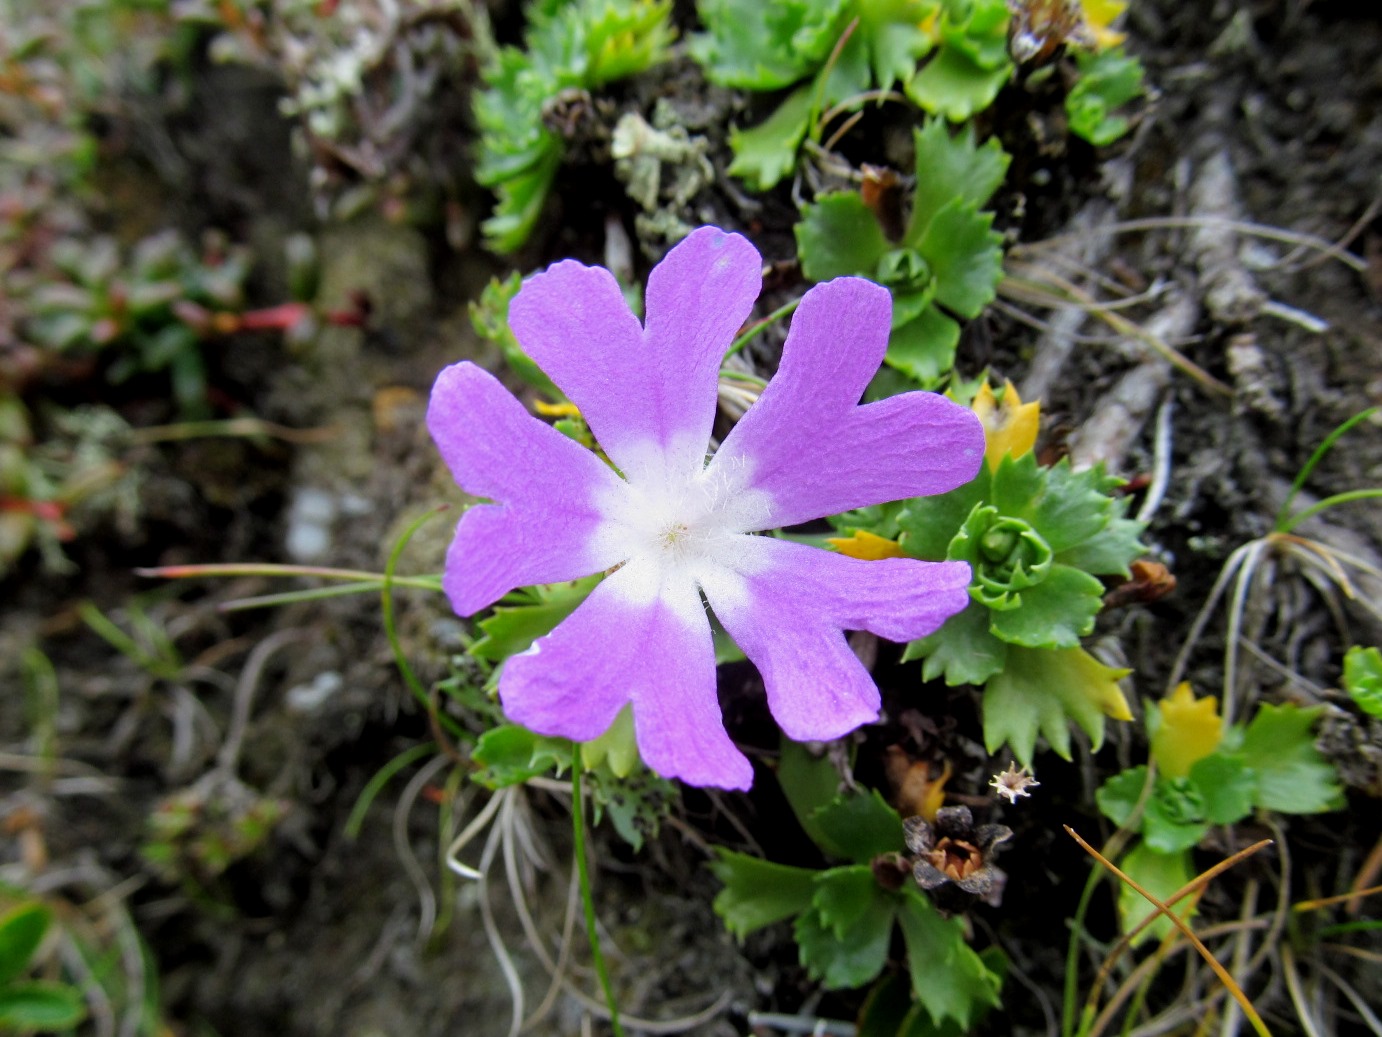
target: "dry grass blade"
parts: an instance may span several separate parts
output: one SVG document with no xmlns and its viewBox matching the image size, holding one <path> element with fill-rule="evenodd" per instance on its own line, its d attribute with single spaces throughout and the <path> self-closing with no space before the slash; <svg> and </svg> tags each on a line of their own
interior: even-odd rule
<svg viewBox="0 0 1382 1037">
<path fill-rule="evenodd" d="M 1020 263 L 1009 263 L 1009 272 L 999 286 L 999 294 L 1035 305 L 1056 306 L 1078 303 L 1122 335 L 1142 343 L 1215 396 L 1232 397 L 1234 391 L 1171 346 L 1132 321 L 1109 308 L 1073 282 L 1048 270 Z"/>
<path fill-rule="evenodd" d="M 1271 1037 L 1269 1029 L 1233 978 L 1204 945 L 1197 935 L 1171 910 L 1167 903 L 1159 900 L 1105 857 L 1069 826 L 1065 824 L 1064 830 L 1088 853 L 1120 880 L 1128 885 L 1151 904 L 1159 914 L 1164 915 L 1198 951 L 1225 987 L 1238 1003 L 1260 1037 Z M 1258 848 L 1260 844 L 1235 855 L 1239 859 Z M 1177 898 L 1188 891 L 1193 882 L 1175 894 Z"/>
</svg>

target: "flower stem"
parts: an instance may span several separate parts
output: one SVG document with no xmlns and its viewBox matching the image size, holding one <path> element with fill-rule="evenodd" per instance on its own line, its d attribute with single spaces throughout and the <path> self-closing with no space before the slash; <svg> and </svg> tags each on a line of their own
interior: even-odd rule
<svg viewBox="0 0 1382 1037">
<path fill-rule="evenodd" d="M 573 849 L 582 899 L 587 931 L 595 968 L 609 1013 L 611 1026 L 615 1037 L 624 1037 L 614 993 L 611 986 L 605 961 L 601 950 L 585 849 L 585 836 L 581 779 L 582 775 L 581 744 L 574 742 L 572 757 L 572 801 Z"/>
<path fill-rule="evenodd" d="M 802 299 L 797 298 L 783 305 L 762 319 L 754 323 L 734 341 L 725 355 L 726 359 L 739 351 L 761 331 L 770 324 L 793 313 Z"/>
</svg>

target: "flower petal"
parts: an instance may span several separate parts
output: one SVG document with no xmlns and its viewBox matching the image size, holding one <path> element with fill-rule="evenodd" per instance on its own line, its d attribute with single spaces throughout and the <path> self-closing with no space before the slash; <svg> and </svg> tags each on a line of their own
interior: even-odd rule
<svg viewBox="0 0 1382 1037">
<path fill-rule="evenodd" d="M 651 581 L 636 560 L 605 579 L 570 617 L 528 651 L 507 661 L 500 678 L 500 695 L 507 717 L 537 732 L 585 741 L 604 733 L 626 701 L 632 701 L 636 738 L 643 761 L 658 774 L 696 785 L 746 790 L 752 782 L 752 767 L 725 733 L 716 695 L 716 677 L 710 627 L 694 583 L 687 580 Z"/>
<path fill-rule="evenodd" d="M 935 393 L 911 392 L 863 406 L 855 406 L 884 356 L 889 332 L 890 297 L 884 288 L 858 278 L 841 278 L 810 288 L 795 313 L 778 371 L 760 398 L 734 428 L 712 461 L 711 472 L 735 481 L 741 489 L 763 491 L 773 498 L 769 526 L 786 526 L 882 502 L 946 492 L 972 479 L 984 457 L 983 426 L 972 413 Z"/>
<path fill-rule="evenodd" d="M 597 456 L 531 415 L 492 375 L 465 361 L 442 370 L 434 386 L 427 416 L 429 430 L 462 490 L 497 502 L 473 506 L 462 516 L 447 556 L 443 585 L 457 613 L 469 616 L 517 586 L 573 580 L 623 561 L 617 545 L 596 536 L 602 520 L 597 501 L 621 490 L 623 483 Z"/>
<path fill-rule="evenodd" d="M 703 466 L 715 414 L 719 363 L 749 314 L 761 286 L 761 257 L 745 238 L 712 227 L 699 228 L 671 250 L 650 274 L 646 296 L 646 331 L 632 315 L 615 279 L 607 270 L 564 260 L 526 282 L 510 306 L 509 323 L 522 347 L 580 409 L 602 449 L 633 482 L 659 482 L 668 468 L 683 476 Z"/>
<path fill-rule="evenodd" d="M 701 585 L 718 619 L 762 674 L 772 713 L 787 736 L 799 741 L 834 739 L 877 717 L 880 701 L 875 682 L 847 645 L 843 630 L 865 630 L 898 642 L 927 635 L 968 604 L 969 567 L 963 563 L 932 563 L 898 557 L 867 562 L 799 544 L 765 537 L 749 537 L 750 547 L 741 551 L 741 572 L 722 569 L 701 574 Z"/>
</svg>

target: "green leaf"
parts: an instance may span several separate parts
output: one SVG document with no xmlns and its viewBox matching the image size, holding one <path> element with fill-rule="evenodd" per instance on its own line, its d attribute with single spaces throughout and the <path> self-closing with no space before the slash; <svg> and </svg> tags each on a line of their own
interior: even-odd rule
<svg viewBox="0 0 1382 1037">
<path fill-rule="evenodd" d="M 827 989 L 853 988 L 872 982 L 886 963 L 897 900 L 879 888 L 867 866 L 831 870 L 818 874 L 816 901 L 797 918 L 794 929 L 801 964 Z M 830 916 L 820 902 L 824 899 L 837 910 L 847 904 L 850 914 Z"/>
<path fill-rule="evenodd" d="M 8 983 L 26 972 L 52 920 L 52 911 L 45 905 L 37 900 L 17 905 L 0 918 L 0 984 Z"/>
<path fill-rule="evenodd" d="M 924 658 L 923 679 L 928 681 L 943 676 L 947 685 L 982 684 L 1006 667 L 1010 649 L 1008 645 L 994 636 L 989 630 L 991 610 L 972 600 L 965 610 L 947 619 L 940 629 L 924 638 L 910 642 L 904 651 L 903 662 Z"/>
<path fill-rule="evenodd" d="M 1046 469 L 1045 489 L 1031 504 L 1030 518 L 1058 554 L 1100 534 L 1114 516 L 1117 502 L 1110 494 L 1122 481 L 1106 475 L 1101 464 L 1078 471 L 1072 471 L 1068 458 L 1062 458 L 1057 464 Z"/>
<path fill-rule="evenodd" d="M 803 275 L 817 282 L 850 275 L 873 276 L 880 258 L 891 248 L 877 220 L 856 191 L 824 193 L 814 203 L 804 206 L 801 219 L 794 228 Z"/>
<path fill-rule="evenodd" d="M 932 904 L 919 890 L 909 886 L 904 890 L 902 910 L 897 915 L 903 931 L 914 995 L 937 1025 L 952 1019 L 963 1029 L 968 1029 L 978 1012 L 998 1004 L 1001 980 L 965 942 L 963 922 L 959 918 L 942 919 Z"/>
<path fill-rule="evenodd" d="M 1132 671 L 1104 666 L 1080 648 L 1054 650 L 1021 648 L 1015 645 L 1010 647 L 1006 667 L 987 682 L 983 698 L 984 741 L 989 752 L 994 754 L 1006 741 L 1020 765 L 1030 765 L 1037 735 L 1042 733 L 1059 756 L 1070 760 L 1069 723 L 1074 722 L 1087 732 L 1096 751 L 1102 744 L 1105 716 L 1126 720 L 1132 718 L 1117 681 Z"/>
<path fill-rule="evenodd" d="M 820 845 L 845 858 L 864 864 L 880 854 L 900 852 L 905 844 L 901 818 L 875 788 L 864 794 L 844 794 L 816 809 L 811 818 L 815 830 L 824 840 Z"/>
<path fill-rule="evenodd" d="M 516 724 L 505 724 L 486 731 L 479 736 L 472 754 L 473 760 L 485 769 L 473 773 L 473 779 L 488 788 L 497 789 L 523 783 L 534 777 L 554 771 L 559 772 L 570 765 L 572 747 L 569 741 L 541 736 Z"/>
<path fill-rule="evenodd" d="M 936 300 L 961 316 L 973 319 L 995 298 L 997 285 L 1002 277 L 1002 237 L 992 230 L 993 213 L 979 211 L 974 203 L 957 199 L 939 209 L 915 247 L 931 264 L 936 280 Z"/>
<path fill-rule="evenodd" d="M 1261 807 L 1286 813 L 1302 814 L 1324 812 L 1342 807 L 1343 801 L 1335 770 L 1315 747 L 1312 728 L 1325 707 L 1301 708 L 1289 703 L 1279 706 L 1263 703 L 1244 732 L 1241 753 L 1244 764 L 1257 774 L 1256 804 Z"/>
<path fill-rule="evenodd" d="M 929 119 L 914 131 L 916 180 L 911 217 L 903 240 L 914 247 L 921 242 L 929 225 L 942 208 L 957 201 L 978 207 L 987 202 L 1004 178 L 1010 159 L 995 137 L 976 147 L 973 128 L 969 124 L 952 137 L 943 120 Z"/>
<path fill-rule="evenodd" d="M 692 57 L 704 67 L 708 79 L 718 85 L 756 90 L 770 90 L 788 86 L 817 68 L 827 57 L 844 27 L 843 13 L 849 0 L 782 0 L 768 5 L 757 0 L 698 0 L 697 11 L 707 32 L 692 36 L 689 44 Z"/>
<path fill-rule="evenodd" d="M 1374 717 L 1382 717 L 1382 653 L 1375 647 L 1351 646 L 1345 654 L 1343 669 L 1343 685 L 1351 699 L 1367 714 Z"/>
<path fill-rule="evenodd" d="M 880 89 L 891 89 L 896 82 L 906 83 L 916 71 L 917 62 L 929 52 L 933 43 L 920 25 L 936 8 L 933 0 L 859 0 L 856 5 L 860 21 L 856 34 L 866 42 L 875 85 Z"/>
<path fill-rule="evenodd" d="M 767 192 L 794 169 L 798 149 L 807 132 L 813 98 L 813 88 L 808 84 L 789 94 L 764 122 L 747 130 L 731 127 L 730 144 L 735 157 L 728 169 L 729 173 L 742 179 L 752 191 Z"/>
<path fill-rule="evenodd" d="M 1148 549 L 1141 539 L 1146 523 L 1122 517 L 1113 517 L 1101 531 L 1083 543 L 1057 553 L 1056 561 L 1092 574 L 1130 576 L 1130 563 L 1147 553 Z"/>
<path fill-rule="evenodd" d="M 1145 766 L 1138 766 L 1112 776 L 1105 781 L 1096 792 L 1095 799 L 1101 813 L 1119 827 L 1127 825 L 1141 797 L 1149 769 Z"/>
<path fill-rule="evenodd" d="M 804 911 L 810 906 L 815 890 L 817 871 L 774 863 L 716 847 L 716 860 L 710 863 L 710 869 L 725 887 L 716 897 L 712 906 L 731 933 L 741 940 L 751 932 Z"/>
<path fill-rule="evenodd" d="M 847 930 L 851 927 L 866 913 L 881 890 L 870 867 L 864 863 L 817 872 L 812 900 L 812 906 L 821 923 L 839 939 L 843 939 Z"/>
<path fill-rule="evenodd" d="M 1066 565 L 1052 565 L 1043 581 L 1020 591 L 1020 607 L 991 612 L 991 632 L 1003 641 L 1029 648 L 1077 648 L 1080 638 L 1092 632 L 1095 617 L 1102 607 L 1103 586 L 1097 578 Z"/>
<path fill-rule="evenodd" d="M 86 1017 L 85 1004 L 80 991 L 66 984 L 41 981 L 29 981 L 10 985 L 0 988 L 0 1029 L 24 1032 L 36 1031 L 49 1032 L 71 1029 Z"/>
<path fill-rule="evenodd" d="M 1204 815 L 1205 805 L 1197 787 L 1187 779 L 1159 776 L 1145 810 L 1141 831 L 1148 847 L 1162 853 L 1170 854 L 1189 849 L 1198 844 L 1208 830 L 1209 824 Z"/>
<path fill-rule="evenodd" d="M 1077 52 L 1075 61 L 1081 77 L 1066 97 L 1065 105 L 1071 132 L 1097 146 L 1105 146 L 1125 134 L 1130 124 L 1126 118 L 1116 113 L 1116 109 L 1142 95 L 1143 91 L 1143 70 L 1139 61 L 1125 54 L 1121 46 L 1092 52 Z"/>
<path fill-rule="evenodd" d="M 961 328 L 955 321 L 932 307 L 928 307 L 917 317 L 891 332 L 884 360 L 887 365 L 906 374 L 925 387 L 935 386 L 943 375 L 952 368 Z"/>
<path fill-rule="evenodd" d="M 551 631 L 584 601 L 601 577 L 596 575 L 568 583 L 535 588 L 539 599 L 530 604 L 496 607 L 491 615 L 477 623 L 485 635 L 468 649 L 470 655 L 481 659 L 498 662 L 529 649 L 535 640 Z"/>
<path fill-rule="evenodd" d="M 949 545 L 976 506 L 988 497 L 991 489 L 991 472 L 984 464 L 973 480 L 947 493 L 908 500 L 897 515 L 897 522 L 900 532 L 900 542 L 909 555 L 925 560 L 946 561 Z"/>
<path fill-rule="evenodd" d="M 1216 752 L 1199 760 L 1191 766 L 1189 777 L 1199 791 L 1204 807 L 1204 817 L 1213 824 L 1231 824 L 1249 815 L 1252 811 L 1257 790 L 1257 775 L 1245 765 L 1241 757 L 1230 753 Z"/>
<path fill-rule="evenodd" d="M 1172 854 L 1161 853 L 1140 842 L 1118 862 L 1120 869 L 1163 903 L 1192 879 L 1194 875 L 1189 849 Z M 1130 886 L 1120 883 L 1118 904 L 1123 931 L 1128 932 L 1157 910 Z M 1163 915 L 1146 928 L 1134 942 L 1134 946 L 1154 937 L 1159 940 L 1169 934 L 1175 926 Z M 1183 920 L 1193 917 L 1197 897 L 1188 897 L 1173 908 L 1174 913 Z"/>
<path fill-rule="evenodd" d="M 798 822 L 811 840 L 827 854 L 841 858 L 850 858 L 848 847 L 834 842 L 816 819 L 817 812 L 840 797 L 843 785 L 842 776 L 828 755 L 811 753 L 802 745 L 789 739 L 784 734 L 780 741 L 780 754 L 777 775 L 780 786 Z"/>
<path fill-rule="evenodd" d="M 907 97 L 927 112 L 941 115 L 953 122 L 963 122 L 989 106 L 1012 74 L 1012 65 L 1006 64 L 986 70 L 954 46 L 944 46 L 921 69 L 904 88 Z"/>
</svg>

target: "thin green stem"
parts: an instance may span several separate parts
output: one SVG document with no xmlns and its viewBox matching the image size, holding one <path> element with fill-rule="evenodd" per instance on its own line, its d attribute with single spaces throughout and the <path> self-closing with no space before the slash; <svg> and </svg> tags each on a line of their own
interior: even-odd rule
<svg viewBox="0 0 1382 1037">
<path fill-rule="evenodd" d="M 1062 1037 L 1074 1037 L 1076 1006 L 1079 998 L 1078 982 L 1079 948 L 1084 929 L 1084 921 L 1093 895 L 1103 875 L 1097 868 L 1091 868 L 1075 912 L 1070 924 L 1070 936 L 1068 944 L 1063 997 L 1061 1031 Z"/>
<path fill-rule="evenodd" d="M 1319 501 L 1287 519 L 1283 524 L 1279 515 L 1277 521 L 1277 533 L 1288 534 L 1300 523 L 1334 506 L 1356 500 L 1382 498 L 1382 488 L 1373 488 L 1348 491 L 1330 496 Z"/>
<path fill-rule="evenodd" d="M 397 667 L 406 684 L 427 714 L 443 727 L 454 737 L 463 737 L 464 730 L 454 719 L 435 709 L 430 697 L 407 660 L 398 637 L 394 611 L 393 587 L 396 583 L 394 573 L 402 553 L 413 536 L 424 523 L 445 509 L 433 509 L 421 515 L 406 528 L 391 551 L 386 566 L 381 589 L 381 610 L 384 629 Z"/>
<path fill-rule="evenodd" d="M 1378 412 L 1381 408 L 1374 406 L 1357 413 L 1336 427 L 1319 445 L 1297 475 L 1276 517 L 1274 527 L 1277 532 L 1286 533 L 1300 520 L 1300 516 L 1291 518 L 1289 514 L 1292 503 L 1317 465 L 1329 451 L 1337 440 L 1355 426 Z"/>
<path fill-rule="evenodd" d="M 224 602 L 217 607 L 219 611 L 228 613 L 346 596 L 353 594 L 378 592 L 383 586 L 382 580 L 352 582 L 301 590 L 262 595 Z"/>
<path fill-rule="evenodd" d="M 810 141 L 819 143 L 823 127 L 820 114 L 827 101 L 826 90 L 828 81 L 847 43 L 860 24 L 860 18 L 856 15 L 849 23 L 837 41 L 819 75 L 816 86 L 808 119 Z"/>
<path fill-rule="evenodd" d="M 344 827 L 344 835 L 352 841 L 359 836 L 365 817 L 374 800 L 387 783 L 403 769 L 420 759 L 437 751 L 437 745 L 432 742 L 426 742 L 406 750 L 382 766 L 371 778 L 361 792 L 354 805 Z"/>
<path fill-rule="evenodd" d="M 372 582 L 376 588 L 383 584 L 386 575 L 374 572 L 313 566 L 262 563 L 215 563 L 134 569 L 135 576 L 174 579 L 206 577 L 262 576 L 281 577 L 302 576 L 345 581 Z M 392 586 L 434 591 L 441 589 L 441 575 L 426 574 L 415 576 L 394 576 L 391 580 Z"/>
<path fill-rule="evenodd" d="M 780 319 L 793 313 L 800 303 L 801 299 L 797 298 L 785 304 L 752 325 L 734 341 L 725 355 L 726 359 L 739 351 L 760 332 L 769 325 Z"/>
<path fill-rule="evenodd" d="M 623 1037 L 623 1031 L 606 964 L 601 949 L 585 848 L 585 833 L 583 813 L 581 748 L 578 744 L 573 746 L 572 763 L 572 779 L 573 799 L 572 803 L 573 849 L 582 899 L 587 932 L 597 975 L 610 1016 L 610 1022 L 615 1037 Z"/>
</svg>

